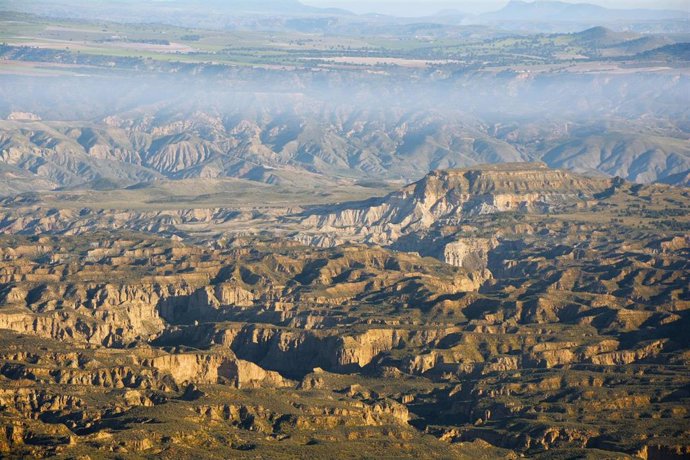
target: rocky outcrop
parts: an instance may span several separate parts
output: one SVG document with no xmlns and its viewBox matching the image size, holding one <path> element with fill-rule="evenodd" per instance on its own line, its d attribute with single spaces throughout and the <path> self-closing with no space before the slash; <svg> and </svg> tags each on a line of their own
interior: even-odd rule
<svg viewBox="0 0 690 460">
<path fill-rule="evenodd" d="M 268 386 L 277 387 L 289 385 L 289 382 L 284 379 L 276 372 L 266 371 L 254 363 L 237 359 L 233 356 L 224 356 L 224 354 L 176 354 L 162 356 L 143 362 L 144 366 L 153 368 L 159 372 L 171 375 L 178 385 L 189 383 L 201 384 L 220 383 L 228 381 L 238 388 L 249 388 L 257 386 Z"/>
<path fill-rule="evenodd" d="M 457 267 L 462 267 L 472 271 L 486 269 L 488 265 L 489 253 L 491 250 L 495 249 L 499 242 L 495 239 L 469 238 L 465 238 L 445 245 L 443 254 L 444 262 Z"/>
<path fill-rule="evenodd" d="M 301 219 L 302 226 L 318 229 L 314 234 L 337 234 L 341 240 L 347 237 L 378 244 L 391 244 L 403 235 L 427 229 L 437 224 L 446 225 L 456 223 L 466 216 L 525 210 L 545 210 L 555 207 L 560 203 L 573 202 L 602 190 L 606 187 L 606 182 L 589 179 L 562 171 L 549 170 L 544 164 L 509 164 L 488 166 L 475 169 L 435 171 L 420 181 L 385 197 L 364 202 L 342 204 L 334 211 L 323 209 L 306 212 Z"/>
<path fill-rule="evenodd" d="M 286 217 L 286 222 L 297 221 L 302 228 L 294 237 L 302 243 L 322 247 L 330 247 L 349 241 L 357 241 L 388 246 L 435 257 L 449 264 L 477 272 L 486 269 L 489 263 L 489 255 L 499 244 L 497 236 L 481 237 L 459 233 L 453 236 L 443 235 L 464 220 L 477 216 L 501 213 L 551 212 L 564 207 L 582 209 L 592 205 L 592 197 L 611 185 L 605 180 L 591 179 L 561 171 L 550 170 L 542 164 L 487 165 L 476 169 L 435 171 L 420 181 L 382 198 L 367 201 L 341 204 L 336 207 L 312 209 L 294 217 Z M 508 233 L 534 232 L 529 225 L 516 225 L 511 229 L 502 229 Z"/>
<path fill-rule="evenodd" d="M 7 120 L 16 121 L 40 121 L 41 117 L 33 113 L 27 112 L 22 112 L 14 111 L 7 116 Z"/>
</svg>

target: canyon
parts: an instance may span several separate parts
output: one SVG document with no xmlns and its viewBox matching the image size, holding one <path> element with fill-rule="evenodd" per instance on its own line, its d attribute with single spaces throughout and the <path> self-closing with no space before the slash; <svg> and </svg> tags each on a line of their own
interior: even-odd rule
<svg viewBox="0 0 690 460">
<path fill-rule="evenodd" d="M 135 456 L 168 458 L 202 452 L 209 456 L 324 455 L 335 448 L 344 455 L 372 456 L 380 447 L 399 457 L 450 458 L 514 458 L 518 455 L 558 458 L 560 454 L 678 459 L 688 455 L 688 327 L 690 251 L 689 191 L 681 187 L 633 184 L 619 179 L 591 178 L 533 163 L 434 171 L 418 182 L 379 198 L 337 204 L 265 207 L 252 213 L 221 209 L 137 211 L 43 208 L 36 202 L 7 201 L 1 218 L 0 273 L 0 399 L 4 427 L 0 448 L 10 456 Z"/>
<path fill-rule="evenodd" d="M 512 1 L 495 12 L 478 12 L 490 2 L 453 2 L 453 10 L 434 12 L 431 2 L 360 2 L 361 12 L 303 4 L 299 0 L 1 0 L 0 9 L 0 458 L 113 459 L 534 459 L 545 460 L 612 459 L 671 460 L 690 458 L 690 15 L 684 10 L 639 9 L 551 0 Z"/>
</svg>

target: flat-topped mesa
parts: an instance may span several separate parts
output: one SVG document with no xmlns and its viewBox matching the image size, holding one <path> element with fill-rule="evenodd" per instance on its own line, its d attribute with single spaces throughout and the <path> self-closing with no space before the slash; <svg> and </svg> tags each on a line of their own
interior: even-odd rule
<svg viewBox="0 0 690 460">
<path fill-rule="evenodd" d="M 404 234 L 429 228 L 440 221 L 446 224 L 454 224 L 463 216 L 522 210 L 539 211 L 548 211 L 558 204 L 576 203 L 610 186 L 610 180 L 589 178 L 560 170 L 552 170 L 542 163 L 515 163 L 511 164 L 484 165 L 466 169 L 440 170 L 432 172 L 419 181 L 380 199 L 342 204 L 333 210 L 322 208 L 315 210 L 304 216 L 303 223 L 317 230 L 319 234 L 328 233 L 380 244 L 390 244 Z"/>
<path fill-rule="evenodd" d="M 412 185 L 416 188 L 423 186 L 432 187 L 438 184 L 442 186 L 440 192 L 456 190 L 476 195 L 491 193 L 510 193 L 519 194 L 536 192 L 547 193 L 560 193 L 567 192 L 584 193 L 601 190 L 603 182 L 570 173 L 566 171 L 550 169 L 545 163 L 507 163 L 503 164 L 482 165 L 474 168 L 441 170 L 433 171 L 420 181 Z"/>
<path fill-rule="evenodd" d="M 557 197 L 565 198 L 591 194 L 601 191 L 609 183 L 575 175 L 561 170 L 553 170 L 541 163 L 518 163 L 514 164 L 490 165 L 469 169 L 441 170 L 432 172 L 420 181 L 403 189 L 403 193 L 429 206 L 429 210 L 436 215 L 446 209 L 440 205 L 445 204 L 455 209 L 468 202 L 468 205 L 458 209 L 468 214 L 499 212 L 531 207 L 541 201 L 545 204 Z M 474 205 L 480 205 L 479 210 Z"/>
</svg>

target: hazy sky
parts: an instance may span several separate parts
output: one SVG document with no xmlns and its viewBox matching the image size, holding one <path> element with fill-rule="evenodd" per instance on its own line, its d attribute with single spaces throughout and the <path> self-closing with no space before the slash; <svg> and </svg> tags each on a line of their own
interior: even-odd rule
<svg viewBox="0 0 690 460">
<path fill-rule="evenodd" d="M 446 9 L 453 9 L 473 13 L 497 10 L 507 3 L 507 0 L 420 0 L 416 1 L 406 0 L 302 0 L 302 3 L 315 6 L 340 7 L 359 13 L 375 12 L 380 13 L 402 15 L 420 15 L 429 14 Z M 690 0 L 583 0 L 581 1 L 571 1 L 571 3 L 593 3 L 612 8 L 655 8 L 685 10 L 690 10 Z"/>
</svg>

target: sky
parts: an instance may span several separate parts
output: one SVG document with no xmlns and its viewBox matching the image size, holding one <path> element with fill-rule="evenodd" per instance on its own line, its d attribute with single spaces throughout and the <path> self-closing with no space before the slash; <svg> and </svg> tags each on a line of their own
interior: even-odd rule
<svg viewBox="0 0 690 460">
<path fill-rule="evenodd" d="M 323 7 L 337 7 L 344 8 L 357 13 L 373 13 L 394 14 L 400 16 L 410 16 L 430 14 L 443 10 L 452 9 L 470 13 L 477 13 L 497 10 L 506 4 L 508 0 L 420 0 L 416 1 L 406 0 L 301 0 L 304 4 Z M 690 0 L 582 0 L 577 2 L 572 0 L 571 3 L 593 3 L 612 8 L 645 8 L 690 10 Z"/>
</svg>

